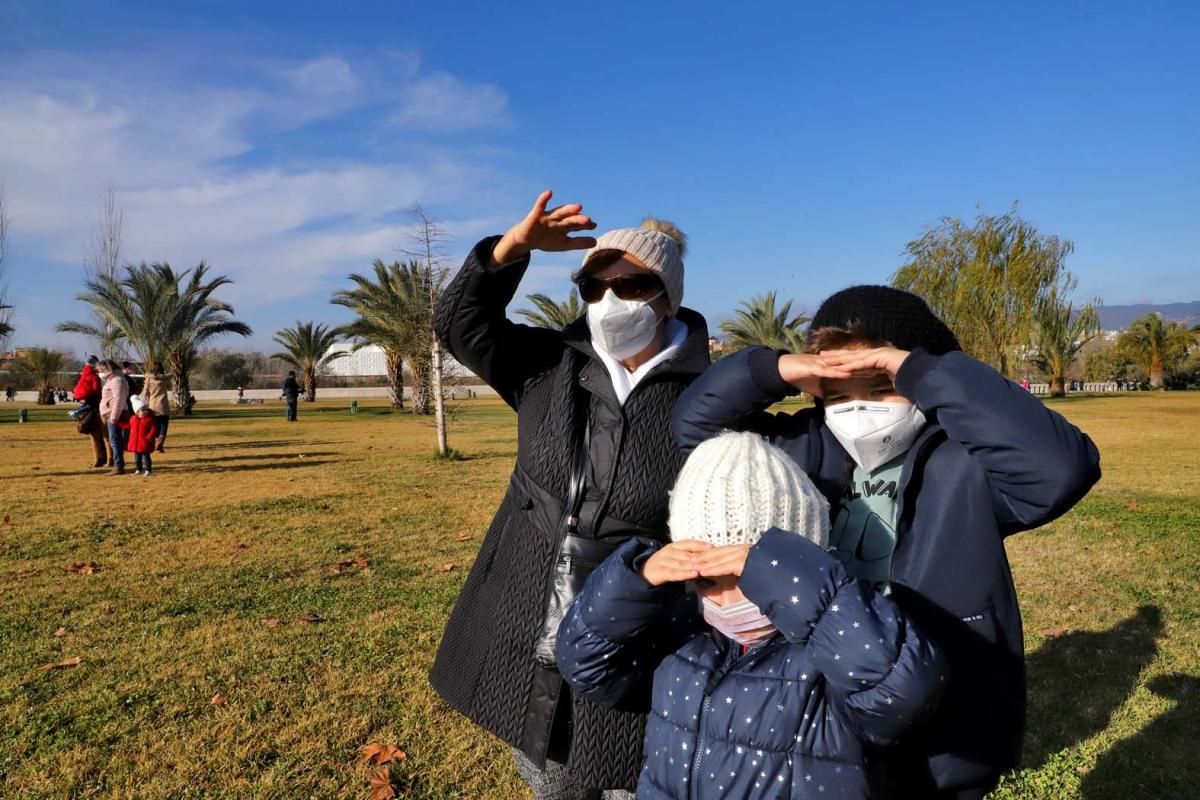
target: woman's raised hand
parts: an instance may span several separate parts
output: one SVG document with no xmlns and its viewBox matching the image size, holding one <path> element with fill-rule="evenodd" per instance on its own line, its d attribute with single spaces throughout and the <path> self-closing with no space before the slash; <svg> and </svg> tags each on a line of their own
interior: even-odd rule
<svg viewBox="0 0 1200 800">
<path fill-rule="evenodd" d="M 582 213 L 582 205 L 577 203 L 566 204 L 547 210 L 548 203 L 552 196 L 552 190 L 546 190 L 540 194 L 530 212 L 519 222 L 507 231 L 493 249 L 492 258 L 495 265 L 504 264 L 524 257 L 534 250 L 557 252 L 586 249 L 596 246 L 595 237 L 574 237 L 570 234 L 596 229 L 596 223 Z"/>
</svg>

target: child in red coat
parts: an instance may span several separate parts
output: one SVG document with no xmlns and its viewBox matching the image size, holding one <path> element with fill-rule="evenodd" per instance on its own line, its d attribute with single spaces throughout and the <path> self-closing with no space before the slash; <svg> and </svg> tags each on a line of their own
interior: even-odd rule
<svg viewBox="0 0 1200 800">
<path fill-rule="evenodd" d="M 148 477 L 152 475 L 152 465 L 151 456 L 156 446 L 157 428 L 155 420 L 155 413 L 151 410 L 142 397 L 136 395 L 131 398 L 131 403 L 134 414 L 130 421 L 128 450 L 135 454 L 135 470 L 133 474 Z"/>
</svg>

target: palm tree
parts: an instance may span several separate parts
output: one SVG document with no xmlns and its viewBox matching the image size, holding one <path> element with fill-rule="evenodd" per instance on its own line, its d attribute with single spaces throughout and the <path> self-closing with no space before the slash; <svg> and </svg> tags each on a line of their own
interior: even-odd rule
<svg viewBox="0 0 1200 800">
<path fill-rule="evenodd" d="M 297 321 L 295 328 L 286 328 L 279 331 L 274 337 L 274 341 L 284 348 L 284 352 L 276 353 L 272 357 L 283 361 L 295 367 L 302 372 L 304 380 L 305 399 L 310 402 L 316 400 L 317 378 L 323 369 L 334 361 L 350 354 L 344 350 L 330 352 L 330 348 L 337 342 L 341 334 L 339 330 L 310 322 L 304 323 Z"/>
<path fill-rule="evenodd" d="M 793 301 L 789 300 L 776 311 L 776 293 L 772 291 L 742 302 L 733 319 L 721 323 L 720 328 L 727 338 L 731 351 L 753 345 L 759 345 L 798 352 L 804 350 L 806 337 L 805 325 L 810 321 L 804 313 L 798 312 L 793 315 L 791 309 Z"/>
<path fill-rule="evenodd" d="M 566 301 L 556 302 L 546 295 L 542 294 L 527 295 L 527 299 L 534 305 L 535 310 L 518 310 L 516 313 L 522 316 L 531 324 L 537 327 L 560 331 L 571 323 L 579 319 L 585 312 L 585 306 L 581 303 L 577 292 L 571 292 Z"/>
<path fill-rule="evenodd" d="M 354 288 L 336 292 L 331 302 L 352 309 L 359 317 L 340 329 L 343 335 L 357 338 L 354 350 L 372 343 L 383 350 L 387 364 L 393 409 L 403 407 L 403 368 L 407 365 L 412 381 L 412 413 L 428 415 L 431 401 L 430 364 L 433 338 L 431 297 L 440 297 L 444 281 L 418 262 L 386 264 L 378 258 L 373 264 L 373 276 L 350 274 Z"/>
<path fill-rule="evenodd" d="M 14 329 L 8 321 L 7 314 L 1 313 L 11 310 L 12 306 L 8 305 L 0 305 L 0 343 L 12 334 Z"/>
<path fill-rule="evenodd" d="M 65 370 L 68 362 L 68 355 L 62 352 L 45 348 L 30 348 L 14 361 L 14 371 L 19 375 L 32 381 L 37 392 L 37 404 L 50 404 L 54 403 L 52 390 L 56 377 Z"/>
<path fill-rule="evenodd" d="M 103 324 L 111 322 L 144 363 L 161 361 L 176 380 L 174 404 L 186 416 L 190 414 L 190 374 L 197 365 L 200 348 L 210 339 L 226 333 L 248 336 L 252 332 L 249 326 L 232 318 L 233 306 L 213 298 L 214 291 L 232 282 L 225 276 L 208 279 L 208 266 L 202 261 L 196 268 L 177 273 L 166 263 L 128 265 L 124 280 L 107 275 L 99 275 L 85 282 L 85 291 L 76 298 L 89 305 Z M 58 331 L 97 336 L 99 325 L 66 321 L 58 326 Z"/>
<path fill-rule="evenodd" d="M 1049 377 L 1052 396 L 1065 396 L 1066 374 L 1085 345 L 1099 333 L 1099 316 L 1096 303 L 1086 305 L 1076 313 L 1071 303 L 1063 303 L 1053 297 L 1040 307 L 1036 313 L 1033 342 L 1038 352 L 1032 362 Z"/>
<path fill-rule="evenodd" d="M 1195 335 L 1183 324 L 1176 322 L 1165 322 L 1160 313 L 1150 313 L 1134 321 L 1118 339 L 1118 345 L 1129 358 L 1149 375 L 1152 388 L 1162 389 L 1164 371 L 1181 361 L 1195 342 Z"/>
</svg>

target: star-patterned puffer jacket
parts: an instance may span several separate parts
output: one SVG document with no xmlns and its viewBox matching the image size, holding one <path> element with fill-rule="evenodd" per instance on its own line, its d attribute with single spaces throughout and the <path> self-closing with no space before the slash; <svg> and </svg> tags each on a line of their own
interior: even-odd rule
<svg viewBox="0 0 1200 800">
<path fill-rule="evenodd" d="M 697 597 L 676 584 L 653 587 L 641 577 L 641 566 L 660 545 L 645 539 L 629 540 L 597 569 L 573 604 L 559 632 L 557 658 L 562 675 L 581 696 L 609 706 L 652 685 L 642 770 L 637 789 L 638 800 L 738 800 L 878 797 L 884 795 L 881 750 L 895 743 L 937 705 L 945 680 L 943 655 L 902 613 L 893 602 L 846 574 L 840 563 L 806 538 L 772 529 L 750 551 L 738 587 L 779 629 L 774 637 L 749 651 L 712 630 L 701 618 Z"/>
</svg>

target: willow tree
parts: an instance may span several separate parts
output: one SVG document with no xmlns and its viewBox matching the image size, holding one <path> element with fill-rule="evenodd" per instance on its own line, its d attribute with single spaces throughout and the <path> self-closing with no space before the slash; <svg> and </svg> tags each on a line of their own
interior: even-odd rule
<svg viewBox="0 0 1200 800">
<path fill-rule="evenodd" d="M 586 307 L 581 302 L 577 292 L 572 291 L 565 301 L 556 301 L 544 294 L 531 294 L 526 297 L 535 308 L 517 310 L 517 314 L 523 317 L 532 325 L 536 327 L 559 331 L 580 318 L 585 313 Z"/>
<path fill-rule="evenodd" d="M 334 360 L 350 355 L 346 350 L 330 351 L 341 335 L 340 331 L 310 321 L 306 323 L 297 321 L 295 328 L 283 328 L 273 338 L 284 350 L 271 356 L 295 367 L 303 374 L 305 397 L 306 401 L 315 401 L 318 377 Z"/>
<path fill-rule="evenodd" d="M 1164 389 L 1163 374 L 1174 368 L 1186 358 L 1188 351 L 1196 342 L 1196 335 L 1182 323 L 1164 320 L 1160 313 L 1150 313 L 1136 320 L 1120 335 L 1117 346 L 1127 358 L 1147 374 L 1153 389 Z"/>
<path fill-rule="evenodd" d="M 1040 233 L 1033 224 L 1019 217 L 1015 206 L 1006 214 L 995 216 L 979 214 L 971 226 L 959 218 L 943 217 L 938 225 L 926 229 L 922 236 L 906 244 L 907 261 L 892 277 L 892 284 L 922 296 L 955 333 L 964 350 L 996 367 L 1010 378 L 1022 352 L 1032 342 L 1036 313 L 1055 291 L 1063 295 L 1064 282 L 1070 279 L 1063 263 L 1074 247 L 1070 241 Z"/>
<path fill-rule="evenodd" d="M 773 348 L 799 352 L 804 350 L 807 333 L 806 327 L 810 319 L 801 312 L 792 313 L 792 299 L 776 309 L 776 292 L 772 291 L 740 303 L 741 308 L 736 310 L 732 319 L 721 323 L 720 327 L 733 350 L 754 345 L 762 345 Z"/>
<path fill-rule="evenodd" d="M 234 307 L 213 297 L 216 290 L 232 282 L 224 275 L 209 279 L 207 265 L 202 261 L 196 268 L 177 273 L 167 263 L 128 265 L 124 279 L 119 280 L 109 275 L 97 275 L 85 281 L 85 290 L 75 298 L 88 305 L 97 319 L 111 322 L 121 333 L 124 340 L 145 365 L 160 361 L 175 379 L 174 405 L 186 416 L 190 414 L 190 375 L 197 366 L 201 347 L 214 337 L 225 334 L 248 336 L 252 332 L 249 326 L 233 318 Z M 95 337 L 99 331 L 94 323 L 66 322 L 58 326 L 59 331 Z"/>
<path fill-rule="evenodd" d="M 1038 310 L 1035 316 L 1033 343 L 1036 350 L 1033 363 L 1048 377 L 1052 396 L 1066 396 L 1066 374 L 1078 358 L 1081 351 L 1099 332 L 1099 300 L 1076 310 L 1072 303 L 1059 300 L 1057 295 L 1053 295 Z"/>
<path fill-rule="evenodd" d="M 352 349 L 356 350 L 371 344 L 378 346 L 384 353 L 389 380 L 392 408 L 403 407 L 404 367 L 408 368 L 412 383 L 412 413 L 428 414 L 430 406 L 429 354 L 432 344 L 432 314 L 429 304 L 429 274 L 419 262 L 386 264 L 378 258 L 373 264 L 373 275 L 350 274 L 349 278 L 355 288 L 335 292 L 332 302 L 350 309 L 358 316 L 354 321 L 341 327 L 342 334 L 357 339 Z"/>
</svg>

